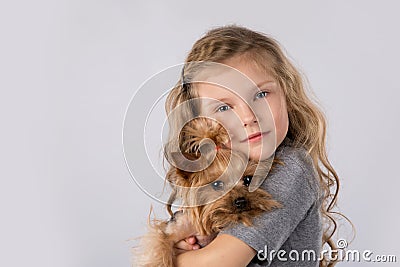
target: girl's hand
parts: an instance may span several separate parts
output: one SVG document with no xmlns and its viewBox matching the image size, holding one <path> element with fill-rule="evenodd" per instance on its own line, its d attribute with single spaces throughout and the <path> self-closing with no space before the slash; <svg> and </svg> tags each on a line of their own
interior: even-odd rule
<svg viewBox="0 0 400 267">
<path fill-rule="evenodd" d="M 206 246 L 207 245 L 217 236 L 217 234 L 213 234 L 208 236 L 203 235 L 191 236 L 179 241 L 175 245 L 175 249 L 176 255 L 193 250 L 196 250 Z"/>
<path fill-rule="evenodd" d="M 201 245 L 197 244 L 197 240 L 196 236 L 192 236 L 188 237 L 175 243 L 175 247 L 174 245 L 176 255 L 193 250 L 196 250 L 200 248 L 200 246 Z"/>
</svg>

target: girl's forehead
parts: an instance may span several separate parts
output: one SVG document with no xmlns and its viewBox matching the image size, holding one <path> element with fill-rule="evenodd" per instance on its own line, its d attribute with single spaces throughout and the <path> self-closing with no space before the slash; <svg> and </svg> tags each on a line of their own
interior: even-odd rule
<svg viewBox="0 0 400 267">
<path fill-rule="evenodd" d="M 242 60 L 233 60 L 223 63 L 225 64 L 213 64 L 199 71 L 195 76 L 193 82 L 200 83 L 202 85 L 198 87 L 204 87 L 204 83 L 213 84 L 238 92 L 247 89 L 253 90 L 262 86 L 266 83 L 271 83 L 277 81 L 270 72 L 260 67 L 254 62 L 250 62 Z"/>
<path fill-rule="evenodd" d="M 241 100 L 247 101 L 253 98 L 257 92 L 265 90 L 269 92 L 280 90 L 277 81 L 271 73 L 258 65 L 254 60 L 245 60 L 242 58 L 234 58 L 223 63 L 208 62 L 200 67 L 192 77 L 191 82 L 196 96 L 202 98 L 202 103 L 229 102 Z"/>
<path fill-rule="evenodd" d="M 240 74 L 231 74 L 210 77 L 204 81 L 199 81 L 195 83 L 193 87 L 199 97 L 206 97 L 219 99 L 224 98 L 232 98 L 239 97 L 246 98 L 252 96 L 256 93 L 263 90 L 273 91 L 277 89 L 278 84 L 272 76 L 264 75 L 256 77 L 256 79 L 252 79 L 246 75 Z"/>
<path fill-rule="evenodd" d="M 197 95 L 202 98 L 206 98 L 205 99 L 206 102 L 209 97 L 210 101 L 215 100 L 223 101 L 227 99 L 237 98 L 238 96 L 236 91 L 226 88 L 222 86 L 210 83 L 197 83 L 196 86 Z"/>
</svg>

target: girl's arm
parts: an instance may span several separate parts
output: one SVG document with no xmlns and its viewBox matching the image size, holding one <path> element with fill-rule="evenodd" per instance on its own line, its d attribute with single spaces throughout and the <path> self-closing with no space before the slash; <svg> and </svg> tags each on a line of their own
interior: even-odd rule
<svg viewBox="0 0 400 267">
<path fill-rule="evenodd" d="M 233 267 L 243 267 L 248 265 L 252 258 L 256 255 L 256 251 L 248 245 L 239 239 L 230 235 L 222 234 L 216 237 L 211 243 L 204 248 L 183 253 L 177 256 L 176 265 L 178 267 L 183 267 L 187 266 L 194 267 L 201 266 L 214 267 L 222 267 L 226 266 Z"/>
</svg>

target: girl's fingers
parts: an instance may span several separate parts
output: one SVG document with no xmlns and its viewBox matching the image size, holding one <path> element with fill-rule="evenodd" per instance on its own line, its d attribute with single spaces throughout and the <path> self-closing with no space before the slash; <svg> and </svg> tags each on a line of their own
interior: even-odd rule
<svg viewBox="0 0 400 267">
<path fill-rule="evenodd" d="M 184 240 L 188 243 L 192 245 L 196 243 L 197 242 L 196 237 L 192 236 L 189 237 Z"/>
<path fill-rule="evenodd" d="M 197 244 L 190 244 L 184 240 L 182 240 L 180 241 L 175 244 L 175 249 L 176 247 L 179 251 L 180 250 L 188 251 L 198 249 L 201 247 Z"/>
</svg>

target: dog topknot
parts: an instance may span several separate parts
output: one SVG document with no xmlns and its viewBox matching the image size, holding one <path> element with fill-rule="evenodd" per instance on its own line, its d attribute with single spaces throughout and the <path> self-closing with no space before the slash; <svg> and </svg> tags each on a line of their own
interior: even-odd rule
<svg viewBox="0 0 400 267">
<path fill-rule="evenodd" d="M 227 131 L 223 126 L 223 125 L 214 119 L 210 118 L 203 117 L 199 117 L 190 121 L 184 125 L 180 134 L 181 141 L 181 151 L 188 153 L 206 153 L 212 151 L 212 149 L 227 148 L 226 145 L 230 140 L 229 135 Z"/>
</svg>

